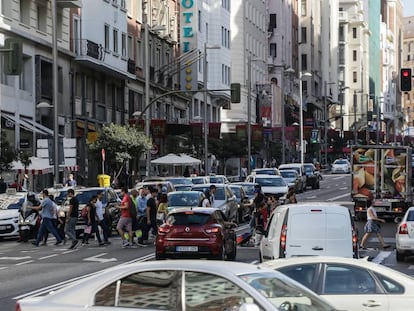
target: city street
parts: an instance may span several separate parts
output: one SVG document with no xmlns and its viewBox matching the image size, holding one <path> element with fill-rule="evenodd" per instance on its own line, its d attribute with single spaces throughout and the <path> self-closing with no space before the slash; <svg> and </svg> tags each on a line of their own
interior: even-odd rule
<svg viewBox="0 0 414 311">
<path fill-rule="evenodd" d="M 104 247 L 99 247 L 95 241 L 91 241 L 89 245 L 68 251 L 67 246 L 54 246 L 55 241 L 51 239 L 48 246 L 35 247 L 29 243 L 18 243 L 14 240 L 5 240 L 0 242 L 0 272 L 2 281 L 0 285 L 0 302 L 2 311 L 14 311 L 15 300 L 33 294 L 40 294 L 63 286 L 68 282 L 116 265 L 126 264 L 132 262 L 150 260 L 154 260 L 154 247 L 122 249 L 120 238 L 116 236 L 112 240 L 112 244 Z M 350 175 L 334 175 L 326 174 L 321 182 L 321 188 L 317 190 L 308 190 L 304 193 L 297 196 L 299 202 L 308 201 L 325 201 L 339 203 L 352 209 L 352 204 L 350 200 Z M 404 263 L 396 263 L 393 247 L 389 250 L 383 251 L 376 248 L 380 245 L 376 239 L 371 239 L 368 244 L 368 250 L 360 252 L 364 256 L 368 256 L 372 260 L 408 274 L 413 274 L 414 264 L 414 258 L 410 258 Z M 258 248 L 238 246 L 237 261 L 252 263 L 258 263 Z M 383 232 L 386 242 L 394 246 L 395 242 L 394 236 L 397 224 L 388 223 L 383 226 Z M 362 237 L 364 222 L 356 222 L 360 238 Z"/>
</svg>

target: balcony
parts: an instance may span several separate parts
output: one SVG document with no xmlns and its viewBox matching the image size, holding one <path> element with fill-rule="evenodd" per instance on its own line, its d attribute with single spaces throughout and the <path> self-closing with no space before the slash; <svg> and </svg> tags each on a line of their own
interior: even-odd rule
<svg viewBox="0 0 414 311">
<path fill-rule="evenodd" d="M 73 49 L 77 57 L 81 57 L 86 56 L 91 57 L 97 60 L 104 60 L 104 50 L 102 45 L 91 41 L 86 39 L 79 39 L 77 40 L 73 40 Z"/>
</svg>

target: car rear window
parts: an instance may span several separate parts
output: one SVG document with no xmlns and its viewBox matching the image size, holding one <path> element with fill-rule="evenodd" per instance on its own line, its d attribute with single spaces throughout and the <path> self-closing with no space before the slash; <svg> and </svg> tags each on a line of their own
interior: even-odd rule
<svg viewBox="0 0 414 311">
<path fill-rule="evenodd" d="M 414 221 L 414 211 L 410 211 L 407 216 L 407 221 Z"/>
<path fill-rule="evenodd" d="M 210 215 L 209 214 L 201 213 L 185 212 L 181 212 L 183 213 L 174 213 L 169 215 L 166 222 L 172 225 L 181 225 L 185 226 L 198 225 L 203 225 L 207 223 L 210 217 Z"/>
<path fill-rule="evenodd" d="M 256 182 L 262 186 L 264 187 L 269 186 L 284 186 L 286 185 L 283 179 L 281 178 L 256 178 Z"/>
<path fill-rule="evenodd" d="M 169 206 L 199 206 L 200 200 L 200 196 L 198 193 L 192 194 L 188 194 L 184 193 L 180 194 L 175 194 L 173 191 L 170 196 L 168 198 L 168 202 Z"/>
<path fill-rule="evenodd" d="M 296 175 L 292 172 L 284 172 L 282 171 L 281 173 L 282 177 L 287 178 L 294 178 L 295 176 Z"/>
</svg>

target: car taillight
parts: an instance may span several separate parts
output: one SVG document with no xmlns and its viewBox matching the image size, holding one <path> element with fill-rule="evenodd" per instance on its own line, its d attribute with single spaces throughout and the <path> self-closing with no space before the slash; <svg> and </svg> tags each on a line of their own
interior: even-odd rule
<svg viewBox="0 0 414 311">
<path fill-rule="evenodd" d="M 404 223 L 400 225 L 399 228 L 399 234 L 408 234 L 408 230 L 407 225 L 408 224 Z"/>
<path fill-rule="evenodd" d="M 395 207 L 397 208 L 393 208 L 393 211 L 398 213 L 402 213 L 403 211 L 404 210 L 400 207 Z"/>
<path fill-rule="evenodd" d="M 205 232 L 209 234 L 214 233 L 218 233 L 220 232 L 220 228 L 218 227 L 211 227 L 213 228 L 209 228 L 205 229 Z"/>
<path fill-rule="evenodd" d="M 165 226 L 160 226 L 158 229 L 158 233 L 161 234 L 165 234 L 170 232 L 170 226 L 163 225 Z"/>
<path fill-rule="evenodd" d="M 21 311 L 20 305 L 17 301 L 16 306 L 16 307 L 15 311 Z"/>
<path fill-rule="evenodd" d="M 352 242 L 353 250 L 354 254 L 357 254 L 358 246 L 358 237 L 356 233 L 356 231 L 353 227 L 352 232 Z"/>
<path fill-rule="evenodd" d="M 282 227 L 280 239 L 280 249 L 279 256 L 280 258 L 284 258 L 285 257 L 286 243 L 286 239 L 287 227 L 288 226 L 284 225 Z"/>
</svg>

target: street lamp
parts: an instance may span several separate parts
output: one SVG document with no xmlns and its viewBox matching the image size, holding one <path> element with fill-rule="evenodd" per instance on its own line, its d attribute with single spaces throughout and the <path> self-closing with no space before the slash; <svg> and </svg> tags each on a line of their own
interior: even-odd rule
<svg viewBox="0 0 414 311">
<path fill-rule="evenodd" d="M 52 73 L 53 79 L 52 86 L 53 92 L 52 99 L 52 103 L 54 114 L 53 116 L 54 120 L 54 185 L 59 184 L 59 173 L 58 138 L 59 134 L 58 123 L 58 109 L 57 105 L 58 95 L 58 77 L 57 54 L 58 50 L 57 43 L 57 11 L 56 0 L 51 0 L 52 22 Z"/>
<path fill-rule="evenodd" d="M 303 129 L 304 125 L 303 114 L 303 102 L 302 85 L 302 81 L 304 77 L 311 77 L 312 75 L 311 73 L 307 72 L 303 73 L 301 70 L 299 73 L 299 90 L 300 110 L 300 162 L 303 167 L 304 161 L 304 136 Z"/>
<path fill-rule="evenodd" d="M 208 116 L 207 107 L 208 109 L 207 100 L 208 85 L 207 87 L 208 79 L 208 71 L 207 50 L 210 49 L 218 49 L 222 48 L 218 45 L 207 45 L 207 42 L 204 42 L 204 54 L 203 75 L 203 80 L 204 88 L 203 92 L 204 110 L 204 135 L 205 163 L 205 167 L 204 172 L 205 170 L 205 176 L 208 176 L 209 171 L 208 168 L 208 120 L 207 118 Z"/>
<path fill-rule="evenodd" d="M 285 75 L 291 74 L 295 72 L 295 70 L 291 67 L 283 70 L 282 85 L 282 101 L 281 105 L 282 125 L 281 123 L 282 129 L 282 163 L 283 165 L 286 161 L 285 155 L 286 143 L 286 132 L 285 125 L 286 127 L 285 112 L 285 106 L 286 104 L 285 99 L 284 88 L 285 82 L 284 84 L 285 79 Z"/>
<path fill-rule="evenodd" d="M 333 82 L 330 82 L 324 81 L 324 145 L 325 163 L 325 167 L 326 169 L 328 165 L 327 156 L 327 150 L 328 146 L 327 141 L 327 128 L 329 119 L 327 105 L 328 105 L 327 100 L 327 85 L 332 85 L 337 83 Z"/>
</svg>

